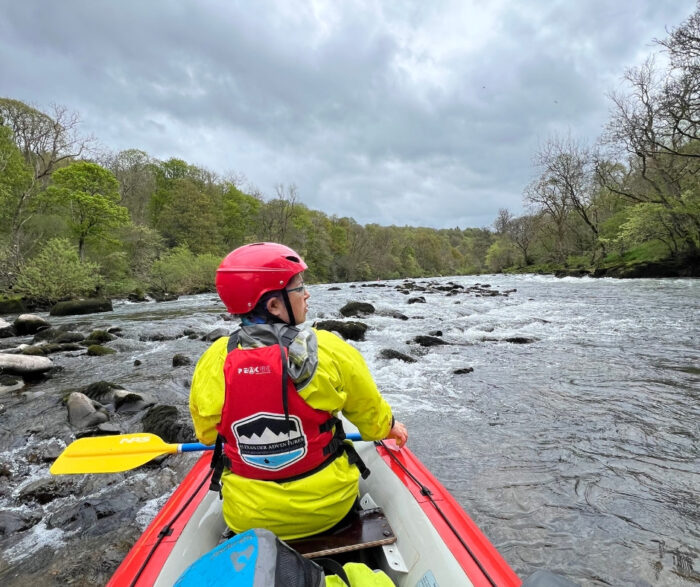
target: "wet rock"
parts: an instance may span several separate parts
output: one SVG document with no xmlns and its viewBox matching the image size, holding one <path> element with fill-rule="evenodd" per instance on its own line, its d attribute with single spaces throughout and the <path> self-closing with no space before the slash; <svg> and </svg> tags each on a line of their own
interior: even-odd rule
<svg viewBox="0 0 700 587">
<path fill-rule="evenodd" d="M 142 361 L 138 359 L 135 359 L 134 362 L 134 366 L 140 366 L 142 363 Z"/>
<path fill-rule="evenodd" d="M 328 291 L 340 291 L 341 289 L 342 288 L 335 286 L 337 287 L 331 287 L 326 290 Z"/>
<path fill-rule="evenodd" d="M 22 349 L 21 354 L 28 356 L 45 356 L 49 348 L 49 345 L 42 345 L 38 346 L 27 346 Z"/>
<path fill-rule="evenodd" d="M 108 415 L 103 411 L 101 411 L 102 407 L 84 394 L 79 392 L 72 392 L 69 396 L 67 401 L 68 417 L 70 424 L 75 427 L 81 429 L 96 426 L 108 420 Z"/>
<path fill-rule="evenodd" d="M 102 344 L 116 339 L 116 336 L 104 330 L 95 330 L 85 339 L 84 344 L 89 346 L 93 344 Z"/>
<path fill-rule="evenodd" d="M 23 388 L 25 384 L 21 378 L 17 378 L 7 375 L 0 375 L 0 395 L 11 392 L 19 390 Z"/>
<path fill-rule="evenodd" d="M 38 315 L 30 314 L 21 314 L 13 323 L 14 328 L 18 335 L 32 335 L 37 333 L 37 332 L 51 327 L 50 323 Z"/>
<path fill-rule="evenodd" d="M 474 371 L 473 367 L 468 367 L 464 368 L 460 368 L 453 371 L 453 373 L 458 375 L 471 373 Z"/>
<path fill-rule="evenodd" d="M 380 310 L 375 313 L 380 316 L 384 316 L 402 320 L 409 320 L 408 316 L 405 315 L 395 310 Z"/>
<path fill-rule="evenodd" d="M 59 302 L 51 308 L 49 314 L 53 316 L 82 315 L 100 312 L 104 312 L 113 311 L 112 300 L 101 298 L 88 298 L 88 299 Z"/>
<path fill-rule="evenodd" d="M 218 328 L 204 335 L 201 340 L 209 342 L 213 342 L 219 338 L 226 336 L 229 336 L 230 333 L 228 329 L 222 328 Z"/>
<path fill-rule="evenodd" d="M 404 362 L 409 363 L 415 363 L 416 359 L 410 356 L 400 352 L 393 349 L 382 349 L 380 352 L 380 357 L 386 359 L 397 359 Z"/>
<path fill-rule="evenodd" d="M 5 373 L 32 377 L 41 375 L 52 369 L 55 365 L 51 360 L 45 357 L 7 354 L 8 353 L 0 353 L 0 371 Z"/>
<path fill-rule="evenodd" d="M 419 297 L 413 297 L 408 299 L 407 302 L 408 304 L 421 303 L 426 303 L 426 299 L 422 296 L 417 296 Z"/>
<path fill-rule="evenodd" d="M 173 356 L 172 363 L 173 367 L 185 366 L 192 364 L 192 359 L 182 354 L 179 353 Z"/>
<path fill-rule="evenodd" d="M 85 336 L 81 333 L 68 330 L 49 328 L 37 332 L 33 339 L 33 343 L 36 344 L 42 342 L 52 342 L 57 344 L 74 343 L 85 341 Z"/>
<path fill-rule="evenodd" d="M 362 302 L 349 302 L 339 310 L 340 314 L 345 317 L 362 317 L 375 312 L 375 309 L 373 305 L 368 303 Z"/>
<path fill-rule="evenodd" d="M 27 462 L 34 464 L 51 463 L 62 453 L 65 447 L 63 443 L 57 439 L 51 439 L 30 446 L 25 455 Z"/>
<path fill-rule="evenodd" d="M 0 314 L 20 314 L 26 312 L 26 308 L 20 296 L 16 296 L 14 297 L 4 297 L 0 298 Z"/>
<path fill-rule="evenodd" d="M 152 433 L 157 435 L 167 442 L 173 443 L 190 442 L 194 436 L 194 432 L 189 421 L 185 422 L 180 418 L 178 410 L 175 406 L 165 405 L 159 405 L 149 409 L 142 419 L 143 431 Z"/>
<path fill-rule="evenodd" d="M 149 407 L 154 405 L 155 401 L 146 395 L 122 389 L 114 391 L 113 403 L 118 413 L 123 414 L 136 413 L 144 410 Z"/>
<path fill-rule="evenodd" d="M 443 332 L 440 330 L 434 330 L 428 332 L 428 335 L 432 336 L 441 337 L 443 336 Z"/>
<path fill-rule="evenodd" d="M 25 512 L 15 512 L 7 510 L 0 510 L 0 536 L 7 536 L 14 533 L 27 530 L 37 524 L 42 518 L 41 513 L 37 511 Z"/>
<path fill-rule="evenodd" d="M 365 333 L 367 329 L 367 325 L 360 322 L 352 321 L 324 320 L 316 322 L 315 328 L 322 330 L 326 330 L 336 332 L 341 335 L 342 339 L 360 341 L 364 340 Z"/>
<path fill-rule="evenodd" d="M 502 340 L 514 344 L 530 344 L 538 341 L 539 339 L 531 337 L 509 337 Z"/>
<path fill-rule="evenodd" d="M 176 340 L 179 336 L 172 335 L 168 335 L 161 333 L 151 333 L 147 334 L 139 335 L 139 340 L 143 342 L 158 342 L 163 341 Z"/>
<path fill-rule="evenodd" d="M 5 320 L 0 318 L 0 338 L 8 338 L 16 336 L 16 333 L 13 325 Z"/>
<path fill-rule="evenodd" d="M 100 403 L 101 404 L 113 403 L 114 397 L 116 390 L 123 390 L 122 386 L 110 382 L 101 380 L 90 384 L 83 388 L 81 392 L 90 399 Z"/>
<path fill-rule="evenodd" d="M 102 356 L 110 354 L 115 354 L 116 350 L 100 345 L 94 344 L 87 347 L 87 355 L 92 356 Z"/>
<path fill-rule="evenodd" d="M 441 345 L 446 345 L 451 344 L 444 340 L 433 336 L 423 335 L 419 335 L 414 337 L 413 341 L 424 347 L 431 347 Z"/>
<path fill-rule="evenodd" d="M 137 303 L 142 302 L 147 302 L 148 298 L 144 291 L 138 290 L 128 294 L 127 299 L 128 301 Z"/>
<path fill-rule="evenodd" d="M 21 502 L 25 503 L 36 502 L 43 505 L 50 502 L 59 497 L 65 497 L 74 493 L 75 489 L 75 485 L 73 481 L 65 478 L 50 477 L 35 481 L 30 483 L 20 490 L 18 498 Z"/>
</svg>

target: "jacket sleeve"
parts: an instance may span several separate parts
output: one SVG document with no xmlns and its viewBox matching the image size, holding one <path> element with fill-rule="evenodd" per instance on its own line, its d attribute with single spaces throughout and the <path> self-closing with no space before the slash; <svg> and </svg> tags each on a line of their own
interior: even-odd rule
<svg viewBox="0 0 700 587">
<path fill-rule="evenodd" d="M 206 444 L 211 444 L 215 441 L 217 434 L 216 425 L 220 422 L 225 394 L 225 384 L 223 372 L 223 367 L 226 357 L 226 349 L 229 337 L 223 337 L 214 342 L 202 355 L 198 361 L 194 371 L 190 392 L 189 405 L 195 433 L 199 441 Z"/>
<path fill-rule="evenodd" d="M 344 416 L 356 426 L 365 440 L 377 440 L 385 438 L 391 429 L 392 423 L 392 409 L 380 393 L 363 357 L 358 350 L 332 333 L 325 331 L 317 331 L 320 352 L 331 356 L 323 358 L 331 363 L 327 368 L 334 372 L 332 378 L 342 404 L 340 408 Z"/>
</svg>

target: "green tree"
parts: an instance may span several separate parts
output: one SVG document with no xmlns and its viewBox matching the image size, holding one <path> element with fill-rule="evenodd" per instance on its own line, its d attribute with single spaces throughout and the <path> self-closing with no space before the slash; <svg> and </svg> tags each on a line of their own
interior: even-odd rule
<svg viewBox="0 0 700 587">
<path fill-rule="evenodd" d="M 30 260 L 22 269 L 14 286 L 15 292 L 40 302 L 51 303 L 78 296 L 92 295 L 101 282 L 97 264 L 87 262 L 81 262 L 76 249 L 67 239 L 50 239 L 42 249 L 39 254 Z"/>
<path fill-rule="evenodd" d="M 129 217 L 127 209 L 119 204 L 119 185 L 113 174 L 95 163 L 80 161 L 58 170 L 53 175 L 53 184 L 47 190 L 47 201 L 58 207 L 67 218 L 69 228 L 77 240 L 79 255 L 83 260 L 86 239 L 105 235 L 108 230 L 129 223 Z"/>
</svg>

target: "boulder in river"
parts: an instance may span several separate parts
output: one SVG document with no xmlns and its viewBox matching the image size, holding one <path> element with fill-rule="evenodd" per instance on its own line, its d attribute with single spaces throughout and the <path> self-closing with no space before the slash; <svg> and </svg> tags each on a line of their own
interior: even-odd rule
<svg viewBox="0 0 700 587">
<path fill-rule="evenodd" d="M 393 349 L 382 349 L 380 352 L 380 357 L 386 359 L 397 359 L 404 362 L 409 363 L 415 363 L 416 359 L 410 356 L 400 352 Z"/>
<path fill-rule="evenodd" d="M 20 296 L 4 297 L 3 295 L 0 299 L 0 314 L 20 314 L 26 312 L 25 306 Z"/>
<path fill-rule="evenodd" d="M 111 300 L 104 298 L 88 298 L 88 299 L 59 302 L 52 307 L 49 313 L 52 316 L 82 315 L 100 312 L 114 311 Z"/>
<path fill-rule="evenodd" d="M 7 375 L 0 375 L 0 396 L 5 393 L 16 391 L 23 388 L 25 384 L 21 378 L 17 378 Z"/>
<path fill-rule="evenodd" d="M 22 314 L 16 318 L 13 324 L 15 332 L 20 336 L 25 335 L 32 335 L 42 330 L 50 328 L 50 323 L 40 316 L 33 314 Z"/>
<path fill-rule="evenodd" d="M 173 367 L 185 366 L 192 364 L 192 359 L 183 354 L 178 353 L 173 356 L 172 363 Z"/>
<path fill-rule="evenodd" d="M 31 356 L 20 354 L 16 354 L 0 353 L 0 372 L 30 377 L 42 375 L 53 368 L 54 364 L 49 358 L 41 356 Z"/>
<path fill-rule="evenodd" d="M 407 302 L 408 304 L 421 303 L 426 303 L 426 299 L 422 296 L 417 296 L 419 297 L 413 297 L 408 299 Z"/>
<path fill-rule="evenodd" d="M 155 434 L 167 442 L 175 443 L 190 442 L 194 436 L 194 432 L 189 421 L 185 422 L 180 418 L 178 410 L 175 406 L 167 405 L 159 405 L 149 409 L 142 419 L 143 431 Z"/>
<path fill-rule="evenodd" d="M 8 338 L 13 337 L 17 335 L 13 325 L 5 320 L 0 318 L 0 338 Z"/>
<path fill-rule="evenodd" d="M 107 421 L 109 416 L 103 411 L 101 406 L 82 393 L 78 392 L 72 392 L 67 399 L 68 416 L 70 424 L 76 428 L 81 429 L 96 426 Z"/>
<path fill-rule="evenodd" d="M 324 320 L 316 322 L 315 328 L 322 330 L 334 331 L 340 334 L 344 339 L 348 340 L 363 341 L 367 329 L 367 325 L 360 322 L 352 321 L 328 320 Z"/>
<path fill-rule="evenodd" d="M 473 367 L 464 367 L 466 368 L 462 368 L 456 369 L 452 372 L 458 375 L 470 373 L 474 371 Z"/>
<path fill-rule="evenodd" d="M 110 354 L 115 354 L 116 350 L 100 345 L 94 344 L 87 347 L 87 356 L 102 356 Z"/>
<path fill-rule="evenodd" d="M 419 335 L 414 337 L 413 341 L 419 344 L 420 346 L 429 347 L 441 345 L 446 345 L 451 344 L 442 339 L 437 337 L 425 335 Z"/>
<path fill-rule="evenodd" d="M 211 331 L 203 336 L 201 340 L 209 342 L 213 342 L 219 338 L 226 336 L 229 336 L 230 332 L 228 329 L 222 328 L 218 328 L 212 331 Z"/>
<path fill-rule="evenodd" d="M 338 311 L 345 317 L 362 317 L 375 312 L 375 307 L 371 304 L 363 302 L 358 302 L 354 301 L 348 303 Z"/>
</svg>

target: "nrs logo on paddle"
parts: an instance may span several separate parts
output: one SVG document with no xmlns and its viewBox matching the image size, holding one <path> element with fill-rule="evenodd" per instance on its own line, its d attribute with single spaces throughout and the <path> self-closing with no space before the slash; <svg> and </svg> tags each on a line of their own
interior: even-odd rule
<svg viewBox="0 0 700 587">
<path fill-rule="evenodd" d="M 119 444 L 124 444 L 124 443 L 128 444 L 135 443 L 146 443 L 150 442 L 150 438 L 146 436 L 142 437 L 136 437 L 122 438 L 119 442 Z"/>
</svg>

